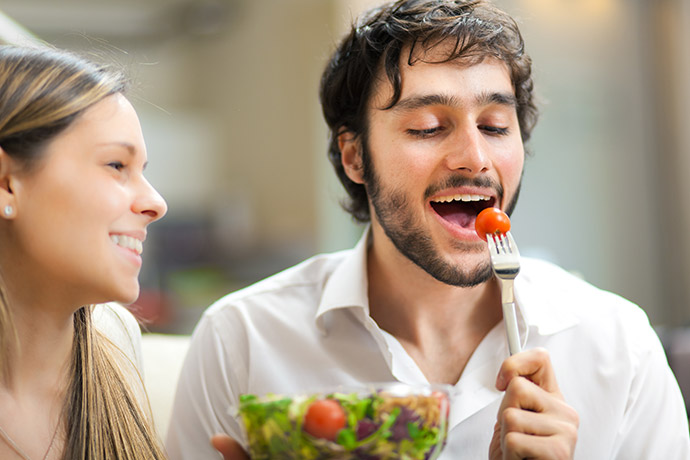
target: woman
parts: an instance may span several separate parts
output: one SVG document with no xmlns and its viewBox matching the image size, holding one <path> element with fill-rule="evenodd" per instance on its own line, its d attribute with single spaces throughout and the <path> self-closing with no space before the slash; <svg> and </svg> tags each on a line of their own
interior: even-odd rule
<svg viewBox="0 0 690 460">
<path fill-rule="evenodd" d="M 156 459 L 164 457 L 152 426 L 141 380 L 135 366 L 139 330 L 131 316 L 119 305 L 93 305 L 111 301 L 130 303 L 138 297 L 142 247 L 147 225 L 165 215 L 166 204 L 143 176 L 147 155 L 137 115 L 123 94 L 126 82 L 119 74 L 61 51 L 0 46 L 0 459 Z"/>
</svg>

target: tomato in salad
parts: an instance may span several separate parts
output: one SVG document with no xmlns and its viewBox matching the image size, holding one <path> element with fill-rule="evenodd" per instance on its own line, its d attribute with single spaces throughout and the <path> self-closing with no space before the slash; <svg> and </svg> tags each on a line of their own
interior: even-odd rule
<svg viewBox="0 0 690 460">
<path fill-rule="evenodd" d="M 310 404 L 304 416 L 304 431 L 315 437 L 335 441 L 339 431 L 345 427 L 346 423 L 346 416 L 344 411 L 339 402 L 332 399 L 317 400 Z"/>
<path fill-rule="evenodd" d="M 501 210 L 497 208 L 491 207 L 483 210 L 479 213 L 475 221 L 475 229 L 477 233 L 482 239 L 487 240 L 486 235 L 489 234 L 504 234 L 510 230 L 511 226 L 509 217 Z"/>
<path fill-rule="evenodd" d="M 437 391 L 433 391 L 432 396 L 436 398 L 438 401 L 439 408 L 441 408 L 445 407 L 445 417 L 447 418 L 449 417 L 450 407 L 450 402 L 447 394 L 442 392 Z"/>
</svg>

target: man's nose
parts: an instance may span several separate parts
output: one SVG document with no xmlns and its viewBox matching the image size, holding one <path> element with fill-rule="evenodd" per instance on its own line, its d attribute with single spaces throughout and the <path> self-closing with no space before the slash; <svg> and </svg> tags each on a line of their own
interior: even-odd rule
<svg viewBox="0 0 690 460">
<path fill-rule="evenodd" d="M 448 168 L 455 171 L 458 170 L 472 175 L 486 172 L 490 167 L 490 160 L 487 147 L 486 142 L 482 134 L 476 126 L 466 126 L 456 130 L 450 140 L 449 150 L 446 155 L 446 163 Z"/>
</svg>

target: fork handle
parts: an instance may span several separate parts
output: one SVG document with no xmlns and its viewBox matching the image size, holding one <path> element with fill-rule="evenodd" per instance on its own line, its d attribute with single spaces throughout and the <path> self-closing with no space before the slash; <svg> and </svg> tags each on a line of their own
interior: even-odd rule
<svg viewBox="0 0 690 460">
<path fill-rule="evenodd" d="M 509 302 L 507 303 L 503 303 L 503 320 L 508 342 L 509 350 L 511 356 L 521 351 L 521 347 L 514 302 Z"/>
</svg>

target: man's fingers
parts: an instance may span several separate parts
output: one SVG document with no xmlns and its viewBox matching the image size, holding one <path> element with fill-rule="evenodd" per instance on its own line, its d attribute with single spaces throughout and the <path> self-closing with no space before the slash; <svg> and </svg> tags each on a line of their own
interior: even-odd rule
<svg viewBox="0 0 690 460">
<path fill-rule="evenodd" d="M 497 425 L 500 429 L 495 431 L 489 450 L 491 460 L 520 459 L 528 458 L 571 459 L 576 445 L 579 422 L 578 414 L 573 408 L 566 404 L 557 384 L 556 377 L 547 352 L 542 349 L 532 349 L 513 355 L 504 361 L 497 377 L 496 387 L 505 393 L 498 412 Z"/>
<path fill-rule="evenodd" d="M 501 429 L 500 422 L 497 422 L 494 427 L 494 432 L 490 443 L 489 452 L 489 460 L 502 460 L 501 441 Z"/>
<path fill-rule="evenodd" d="M 562 412 L 552 415 L 550 413 L 544 414 L 512 408 L 508 408 L 500 414 L 498 423 L 503 433 L 516 432 L 521 432 L 529 435 L 542 436 L 562 435 L 568 438 L 577 438 L 577 433 L 578 423 L 577 416 L 571 408 L 567 407 L 567 411 Z M 571 410 L 574 414 L 570 414 Z"/>
<path fill-rule="evenodd" d="M 572 458 L 571 442 L 559 436 L 534 436 L 523 433 L 515 432 L 511 432 L 504 435 L 502 444 L 503 460 L 509 459 L 513 460 L 532 459 L 547 459 L 564 460 Z"/>
<path fill-rule="evenodd" d="M 244 451 L 239 443 L 229 436 L 224 434 L 217 434 L 211 437 L 211 443 L 216 450 L 223 455 L 224 460 L 249 460 L 248 456 Z"/>
<path fill-rule="evenodd" d="M 572 457 L 577 440 L 579 417 L 576 411 L 565 402 L 560 392 L 549 392 L 523 376 L 515 376 L 507 384 L 505 394 L 498 412 L 497 423 L 489 451 L 491 460 L 505 459 L 542 458 L 556 459 Z"/>
<path fill-rule="evenodd" d="M 496 383 L 497 389 L 501 391 L 506 390 L 508 383 L 515 377 L 520 376 L 526 378 L 545 390 L 550 393 L 560 393 L 560 392 L 549 356 L 547 351 L 541 348 L 534 348 L 514 355 L 506 359 L 503 363 L 499 371 Z"/>
<path fill-rule="evenodd" d="M 549 393 L 526 378 L 519 376 L 511 379 L 510 383 L 507 385 L 504 397 L 499 408 L 499 413 L 510 407 L 537 412 L 543 412 L 549 409 L 553 404 L 554 396 L 559 397 L 560 393 L 556 395 Z"/>
<path fill-rule="evenodd" d="M 546 420 L 545 416 L 540 418 L 537 414 L 544 414 L 548 417 L 552 417 L 576 428 L 579 426 L 579 417 L 575 409 L 568 405 L 560 394 L 549 393 L 524 377 L 516 377 L 509 383 L 498 411 L 499 422 L 503 422 L 503 428 L 505 433 L 505 417 L 514 417 L 521 413 L 527 420 Z M 558 424 L 554 421 L 549 423 L 554 430 L 544 430 L 530 431 L 527 426 L 511 426 L 511 431 L 515 430 L 544 435 L 553 434 Z"/>
</svg>

